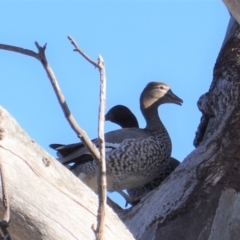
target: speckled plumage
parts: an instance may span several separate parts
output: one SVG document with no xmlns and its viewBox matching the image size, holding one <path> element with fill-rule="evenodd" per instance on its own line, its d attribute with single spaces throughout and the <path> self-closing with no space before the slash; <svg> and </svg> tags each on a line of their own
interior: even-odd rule
<svg viewBox="0 0 240 240">
<path fill-rule="evenodd" d="M 175 169 L 180 163 L 179 161 L 172 157 L 170 157 L 169 161 L 165 167 L 162 167 L 162 171 L 159 173 L 158 177 L 147 183 L 142 186 L 137 187 L 135 188 L 127 189 L 127 191 L 130 197 L 134 199 L 136 199 L 144 195 L 152 190 L 156 189 Z"/>
<path fill-rule="evenodd" d="M 169 157 L 171 152 L 171 143 L 168 137 L 163 135 L 159 138 L 152 136 L 146 138 L 130 139 L 126 139 L 120 144 L 118 148 L 114 149 L 109 152 L 106 152 L 106 156 L 107 174 L 109 177 L 114 176 L 114 180 L 108 181 L 108 185 L 107 187 L 108 191 L 113 191 L 116 189 L 126 189 L 136 187 L 146 183 L 159 175 L 159 171 Z M 80 177 L 89 186 L 94 190 L 97 190 L 97 181 L 92 181 L 91 177 L 93 177 L 97 167 L 97 163 L 95 161 L 91 161 L 77 166 L 72 170 L 74 174 Z M 138 179 L 136 181 L 132 180 L 132 178 Z M 87 174 L 85 176 L 81 173 Z M 120 186 L 117 184 L 120 183 Z M 82 177 L 84 176 L 84 180 Z"/>
<path fill-rule="evenodd" d="M 141 186 L 129 189 L 127 189 L 127 191 L 129 195 L 132 199 L 136 199 L 144 195 L 148 192 L 158 187 L 175 169 L 180 163 L 179 161 L 172 157 L 171 156 L 168 162 L 165 167 L 162 167 L 162 170 L 159 172 L 158 177 L 147 183 Z M 116 105 L 108 111 L 107 116 L 105 119 L 108 121 L 110 121 L 119 125 L 123 128 L 139 127 L 139 125 L 137 119 L 130 109 L 125 106 L 121 105 Z"/>
<path fill-rule="evenodd" d="M 167 84 L 159 82 L 151 82 L 146 86 L 141 95 L 140 100 L 140 107 L 147 124 L 146 129 L 133 128 L 116 130 L 105 134 L 106 148 L 111 144 L 111 150 L 106 151 L 107 183 L 107 190 L 120 192 L 124 189 L 132 188 L 143 185 L 156 177 L 161 169 L 161 167 L 165 165 L 171 154 L 171 141 L 167 131 L 161 121 L 158 114 L 158 106 L 164 103 L 175 103 L 181 106 L 182 100 L 172 93 Z M 79 143 L 79 149 L 59 160 L 63 163 L 67 163 L 73 161 L 74 159 L 78 159 L 78 164 L 72 171 L 85 183 L 94 190 L 97 190 L 97 164 L 95 161 L 91 161 L 80 163 L 82 156 L 89 154 L 86 147 L 81 143 Z M 98 140 L 94 139 L 93 143 L 98 146 Z"/>
</svg>

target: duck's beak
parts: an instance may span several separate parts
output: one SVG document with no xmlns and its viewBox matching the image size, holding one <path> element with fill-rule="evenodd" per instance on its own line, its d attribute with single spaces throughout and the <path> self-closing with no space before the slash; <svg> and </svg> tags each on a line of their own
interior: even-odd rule
<svg viewBox="0 0 240 240">
<path fill-rule="evenodd" d="M 183 102 L 183 100 L 176 95 L 170 90 L 172 89 L 169 89 L 167 93 L 168 97 L 168 98 L 172 104 L 173 103 L 174 103 L 181 106 Z"/>
</svg>

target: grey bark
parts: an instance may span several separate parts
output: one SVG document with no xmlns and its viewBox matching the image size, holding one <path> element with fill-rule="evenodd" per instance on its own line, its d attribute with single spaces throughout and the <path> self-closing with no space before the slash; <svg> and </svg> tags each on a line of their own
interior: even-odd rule
<svg viewBox="0 0 240 240">
<path fill-rule="evenodd" d="M 235 19 L 238 23 L 239 25 L 240 23 L 240 1 L 238 0 L 223 0 L 224 3 L 228 9 L 230 13 Z"/>
<path fill-rule="evenodd" d="M 49 240 L 94 239 L 95 235 L 91 227 L 93 223 L 96 227 L 96 218 L 98 202 L 97 196 L 68 170 L 36 144 L 19 126 L 13 118 L 2 108 L 0 108 L 0 161 L 4 166 L 11 211 L 11 219 L 9 231 L 13 240 L 35 240 L 42 239 Z M 133 237 L 115 213 L 109 207 L 107 209 L 105 239 L 133 239 Z M 3 216 L 4 209 L 0 203 L 0 216 Z M 0 197 L 2 200 L 2 193 L 0 193 Z"/>
<path fill-rule="evenodd" d="M 212 83 L 208 92 L 202 95 L 197 103 L 202 115 L 201 121 L 198 128 L 194 142 L 196 149 L 186 157 L 186 158 L 158 189 L 150 193 L 136 206 L 127 211 L 118 213 L 121 218 L 132 233 L 136 239 L 147 240 L 174 240 L 178 239 L 183 240 L 227 240 L 240 239 L 240 196 L 239 192 L 240 188 L 240 25 L 232 18 L 230 22 L 224 43 L 218 57 L 214 68 L 213 79 Z"/>
</svg>

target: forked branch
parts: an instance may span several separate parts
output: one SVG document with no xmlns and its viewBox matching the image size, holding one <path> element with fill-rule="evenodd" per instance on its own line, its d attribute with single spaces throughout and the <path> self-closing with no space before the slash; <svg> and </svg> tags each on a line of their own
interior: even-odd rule
<svg viewBox="0 0 240 240">
<path fill-rule="evenodd" d="M 45 52 L 47 45 L 46 43 L 42 48 L 36 41 L 35 44 L 39 52 L 37 53 L 33 51 L 13 46 L 2 44 L 0 44 L 0 49 L 17 52 L 26 55 L 33 57 L 39 60 L 42 64 L 52 85 L 59 102 L 64 114 L 70 125 L 77 135 L 85 145 L 94 158 L 99 164 L 99 171 L 100 171 L 98 184 L 99 194 L 99 204 L 97 224 L 96 235 L 96 239 L 100 240 L 104 240 L 104 231 L 105 220 L 106 198 L 106 175 L 105 152 L 104 129 L 104 120 L 105 100 L 106 78 L 105 72 L 104 61 L 100 55 L 97 62 L 95 62 L 88 57 L 77 45 L 74 40 L 70 36 L 69 39 L 76 48 L 75 51 L 77 51 L 88 61 L 100 70 L 100 96 L 99 119 L 99 125 L 98 129 L 99 135 L 99 141 L 100 153 L 89 137 L 87 135 L 80 127 L 71 113 L 68 106 L 64 96 L 61 91 L 56 78 L 47 60 Z"/>
<path fill-rule="evenodd" d="M 107 187 L 106 176 L 106 172 L 105 151 L 104 128 L 104 124 L 105 120 L 104 117 L 106 97 L 106 75 L 104 62 L 103 58 L 99 55 L 98 59 L 98 63 L 94 61 L 84 53 L 78 46 L 74 39 L 69 36 L 68 37 L 68 38 L 75 48 L 74 51 L 76 51 L 80 53 L 84 58 L 94 66 L 98 68 L 100 73 L 100 96 L 99 117 L 98 130 L 99 144 L 100 156 L 99 163 L 98 186 L 99 204 L 97 220 L 98 223 L 96 231 L 95 230 L 96 235 L 96 239 L 104 239 L 105 214 L 106 210 L 106 202 L 107 196 L 106 191 Z"/>
<path fill-rule="evenodd" d="M 39 59 L 43 66 L 52 85 L 59 102 L 60 105 L 64 113 L 64 114 L 70 125 L 77 135 L 82 141 L 84 143 L 95 159 L 99 159 L 99 152 L 97 148 L 92 144 L 91 140 L 87 135 L 80 127 L 71 113 L 68 106 L 64 96 L 61 91 L 56 78 L 50 66 L 47 61 L 45 54 L 46 47 L 46 43 L 42 48 L 36 41 L 35 44 L 37 46 L 39 53 Z"/>
</svg>

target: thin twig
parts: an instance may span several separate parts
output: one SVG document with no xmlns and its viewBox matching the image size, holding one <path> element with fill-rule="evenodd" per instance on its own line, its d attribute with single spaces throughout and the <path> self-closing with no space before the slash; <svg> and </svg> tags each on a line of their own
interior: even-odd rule
<svg viewBox="0 0 240 240">
<path fill-rule="evenodd" d="M 46 72 L 48 77 L 50 80 L 56 94 L 61 107 L 70 125 L 77 135 L 86 146 L 95 159 L 98 160 L 100 159 L 100 155 L 98 150 L 91 140 L 83 130 L 81 129 L 72 115 L 70 111 L 63 95 L 58 84 L 54 74 L 50 66 L 47 61 L 45 54 L 45 52 L 47 44 L 45 44 L 42 48 L 36 41 L 35 44 L 39 52 L 39 53 L 26 49 L 14 46 L 4 44 L 0 44 L 0 49 L 16 52 L 33 57 L 39 60 L 42 64 Z"/>
<path fill-rule="evenodd" d="M 105 217 L 107 197 L 106 188 L 107 190 L 106 171 L 105 150 L 104 127 L 105 118 L 104 117 L 106 97 L 106 75 L 104 62 L 103 58 L 99 55 L 98 61 L 97 63 L 89 57 L 80 49 L 75 41 L 72 37 L 68 36 L 68 38 L 72 44 L 76 48 L 73 50 L 78 52 L 89 62 L 94 66 L 99 69 L 100 75 L 100 95 L 99 118 L 98 129 L 99 145 L 100 157 L 99 161 L 98 176 L 98 188 L 99 204 L 97 218 L 97 226 L 96 230 L 92 227 L 96 235 L 96 240 L 104 240 L 104 235 Z"/>
<path fill-rule="evenodd" d="M 107 199 L 106 188 L 107 190 L 106 171 L 105 150 L 104 128 L 104 124 L 105 120 L 104 116 L 106 99 L 106 75 L 104 61 L 103 59 L 99 54 L 98 63 L 100 75 L 100 98 L 99 115 L 98 134 L 99 140 L 100 158 L 100 162 L 98 170 L 99 171 L 98 178 L 98 185 L 99 205 L 97 218 L 98 226 L 97 224 L 96 235 L 96 239 L 101 240 L 99 239 L 104 239 L 104 234 L 106 203 Z"/>
<path fill-rule="evenodd" d="M 98 150 L 91 140 L 87 135 L 80 127 L 71 113 L 66 102 L 65 98 L 62 93 L 59 86 L 55 76 L 50 66 L 47 61 L 45 54 L 46 47 L 46 43 L 42 48 L 36 41 L 35 44 L 37 47 L 39 52 L 40 60 L 43 66 L 52 85 L 59 102 L 60 105 L 64 113 L 64 114 L 70 125 L 77 135 L 82 141 L 86 146 L 95 159 L 97 160 L 101 157 Z"/>
<path fill-rule="evenodd" d="M 11 240 L 11 237 L 7 229 L 9 227 L 10 219 L 10 208 L 8 195 L 6 183 L 5 173 L 3 165 L 1 161 L 0 162 L 0 171 L 1 175 L 2 191 L 3 205 L 5 209 L 5 213 L 4 214 L 3 219 L 0 223 L 0 227 L 2 231 L 3 235 L 1 238 L 7 240 Z"/>
<path fill-rule="evenodd" d="M 33 57 L 39 60 L 39 56 L 38 53 L 34 52 L 34 51 L 18 47 L 4 44 L 0 44 L 0 49 L 11 51 L 19 53 Z"/>
<path fill-rule="evenodd" d="M 33 51 L 13 46 L 2 44 L 0 44 L 0 49 L 17 52 L 23 54 L 33 57 L 39 60 L 42 64 L 52 85 L 59 102 L 64 114 L 70 125 L 77 135 L 89 150 L 95 160 L 99 162 L 101 175 L 100 176 L 101 180 L 99 182 L 99 199 L 98 220 L 98 224 L 96 232 L 96 238 L 99 240 L 103 240 L 103 231 L 105 219 L 106 195 L 106 173 L 105 154 L 104 131 L 104 121 L 105 97 L 105 90 L 106 86 L 105 80 L 106 80 L 104 64 L 102 59 L 103 58 L 99 57 L 99 62 L 97 63 L 89 58 L 77 45 L 71 37 L 67 37 L 75 47 L 74 51 L 78 52 L 88 61 L 92 64 L 99 69 L 100 73 L 101 86 L 100 93 L 101 102 L 100 100 L 99 125 L 99 132 L 100 148 L 101 154 L 88 136 L 80 127 L 77 123 L 70 111 L 63 95 L 58 84 L 55 76 L 51 68 L 46 59 L 45 52 L 47 45 L 45 44 L 42 48 L 36 41 L 35 44 L 38 50 L 38 53 L 33 52 Z"/>
<path fill-rule="evenodd" d="M 100 69 L 99 63 L 98 63 L 94 61 L 83 52 L 78 46 L 74 39 L 70 36 L 68 36 L 68 38 L 72 44 L 75 48 L 74 51 L 76 51 L 80 53 L 86 60 L 96 67 Z"/>
</svg>

